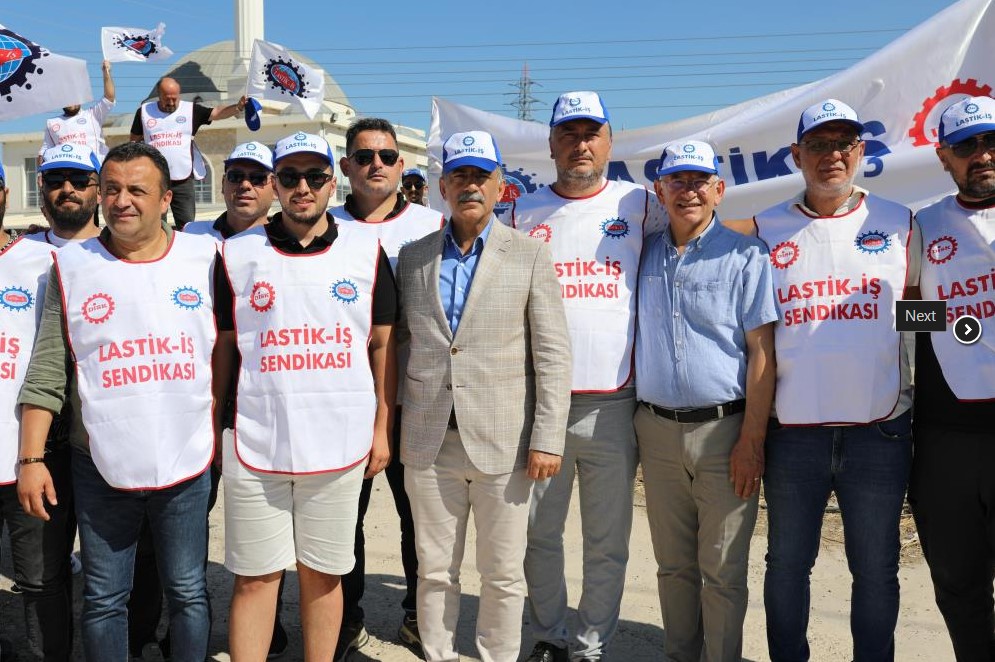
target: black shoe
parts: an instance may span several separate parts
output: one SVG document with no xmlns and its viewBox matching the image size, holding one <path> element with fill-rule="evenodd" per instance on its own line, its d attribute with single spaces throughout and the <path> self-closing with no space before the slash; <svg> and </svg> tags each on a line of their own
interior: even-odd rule
<svg viewBox="0 0 995 662">
<path fill-rule="evenodd" d="M 569 662 L 569 655 L 567 649 L 558 647 L 550 643 L 540 641 L 534 647 L 530 655 L 525 662 Z"/>
<path fill-rule="evenodd" d="M 419 632 L 416 614 L 406 613 L 403 618 L 398 634 L 400 641 L 420 658 L 425 659 Z"/>
<path fill-rule="evenodd" d="M 279 620 L 275 620 L 274 629 L 267 657 L 268 660 L 276 659 L 282 656 L 288 650 L 288 637 L 286 632 Z"/>
<path fill-rule="evenodd" d="M 360 649 L 368 643 L 369 639 L 369 635 L 366 630 L 362 621 L 354 621 L 356 622 L 343 623 L 333 659 L 333 662 L 341 662 L 347 659 L 348 655 L 353 651 Z"/>
</svg>

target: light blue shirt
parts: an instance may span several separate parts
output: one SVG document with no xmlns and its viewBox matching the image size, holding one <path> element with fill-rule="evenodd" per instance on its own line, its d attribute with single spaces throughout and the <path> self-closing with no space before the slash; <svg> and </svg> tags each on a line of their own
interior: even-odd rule
<svg viewBox="0 0 995 662">
<path fill-rule="evenodd" d="M 682 255 L 674 246 L 669 228 L 648 237 L 644 242 L 638 282 L 638 322 L 635 352 L 637 396 L 639 400 L 669 408 L 700 408 L 744 398 L 747 367 L 746 332 L 778 320 L 768 251 L 760 240 L 742 235 L 724 227 L 713 214 L 713 219 L 701 235 L 688 242 Z"/>
<path fill-rule="evenodd" d="M 452 334 L 456 333 L 484 245 L 488 237 L 494 220 L 493 215 L 483 230 L 473 243 L 468 253 L 463 255 L 453 235 L 451 218 L 447 223 L 444 234 L 444 242 L 440 268 L 439 294 Z"/>
</svg>

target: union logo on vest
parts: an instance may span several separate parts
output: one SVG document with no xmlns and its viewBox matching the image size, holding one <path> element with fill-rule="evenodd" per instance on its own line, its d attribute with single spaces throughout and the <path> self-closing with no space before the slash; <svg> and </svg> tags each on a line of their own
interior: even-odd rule
<svg viewBox="0 0 995 662">
<path fill-rule="evenodd" d="M 937 265 L 945 263 L 951 260 L 957 252 L 958 244 L 956 240 L 951 236 L 941 236 L 930 243 L 926 252 L 928 260 L 932 263 Z"/>
<path fill-rule="evenodd" d="M 106 322 L 114 312 L 115 306 L 114 302 L 110 295 L 103 293 L 95 293 L 86 299 L 81 308 L 82 315 L 87 322 L 94 324 L 100 324 Z"/>
<path fill-rule="evenodd" d="M 891 240 L 885 233 L 878 231 L 868 231 L 857 236 L 855 240 L 855 245 L 858 250 L 865 253 L 879 253 L 887 251 L 891 245 Z"/>
<path fill-rule="evenodd" d="M 786 269 L 796 262 L 799 256 L 800 252 L 798 245 L 791 241 L 784 241 L 773 248 L 770 255 L 771 262 L 773 267 L 779 269 Z"/>
<path fill-rule="evenodd" d="M 359 292 L 357 286 L 351 281 L 345 279 L 335 282 L 331 287 L 331 294 L 339 301 L 350 304 L 356 302 L 359 297 Z"/>
<path fill-rule="evenodd" d="M 275 292 L 273 286 L 267 282 L 263 281 L 256 281 L 253 285 L 249 300 L 250 306 L 256 311 L 262 313 L 268 311 L 273 307 L 275 300 Z"/>
<path fill-rule="evenodd" d="M 629 232 L 629 224 L 625 219 L 616 217 L 605 220 L 601 225 L 601 230 L 604 236 L 617 239 L 627 236 Z"/>
<path fill-rule="evenodd" d="M 0 306 L 6 309 L 18 312 L 31 308 L 34 300 L 32 294 L 27 290 L 23 288 L 15 286 L 9 286 L 0 291 Z"/>
<path fill-rule="evenodd" d="M 194 310 L 200 308 L 203 302 L 203 298 L 200 292 L 195 288 L 188 286 L 182 286 L 174 290 L 171 295 L 174 304 L 183 309 Z"/>
</svg>

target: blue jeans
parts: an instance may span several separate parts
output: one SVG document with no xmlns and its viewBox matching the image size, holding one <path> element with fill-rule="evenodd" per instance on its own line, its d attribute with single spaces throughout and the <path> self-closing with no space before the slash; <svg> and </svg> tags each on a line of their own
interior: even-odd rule
<svg viewBox="0 0 995 662">
<path fill-rule="evenodd" d="M 850 619 L 855 661 L 894 660 L 894 634 L 899 606 L 899 522 L 909 477 L 912 454 L 910 412 L 877 424 L 854 426 L 776 427 L 767 433 L 764 489 L 768 510 L 768 547 L 764 594 L 769 652 L 772 662 L 809 660 L 809 647 L 806 635 L 810 604 L 810 573 L 818 554 L 824 510 L 831 492 L 835 492 L 841 511 L 848 565 L 853 578 Z"/>
<path fill-rule="evenodd" d="M 75 497 L 85 581 L 81 628 L 86 660 L 120 662 L 129 660 L 128 641 L 127 603 L 131 591 L 135 553 L 143 519 L 147 516 L 151 528 L 159 571 L 168 605 L 171 630 L 172 658 L 173 662 L 203 662 L 207 654 L 209 615 L 206 581 L 207 529 L 204 525 L 210 489 L 210 471 L 171 487 L 159 490 L 127 491 L 115 489 L 106 483 L 88 455 L 76 451 L 72 464 Z"/>
</svg>

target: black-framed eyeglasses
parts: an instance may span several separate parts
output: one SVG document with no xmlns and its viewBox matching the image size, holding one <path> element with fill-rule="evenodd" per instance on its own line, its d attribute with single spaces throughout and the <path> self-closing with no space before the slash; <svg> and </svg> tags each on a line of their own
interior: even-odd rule
<svg viewBox="0 0 995 662">
<path fill-rule="evenodd" d="M 972 156 L 978 152 L 979 147 L 984 151 L 995 151 L 995 132 L 985 133 L 986 134 L 972 136 L 966 140 L 948 145 L 953 155 L 959 158 L 966 158 Z"/>
<path fill-rule="evenodd" d="M 308 185 L 312 189 L 319 189 L 333 179 L 334 175 L 318 170 L 310 170 L 306 172 L 301 172 L 291 169 L 285 169 L 276 173 L 277 178 L 281 185 L 286 188 L 296 188 L 301 179 L 305 179 Z"/>
<path fill-rule="evenodd" d="M 371 150 L 373 149 L 357 149 L 348 157 L 355 161 L 359 166 L 367 166 L 373 162 L 374 155 L 378 156 L 383 164 L 389 167 L 395 165 L 399 157 L 399 153 L 397 150 L 389 149 Z"/>
<path fill-rule="evenodd" d="M 422 190 L 426 184 L 421 180 L 412 180 L 414 181 L 402 182 L 402 188 L 406 190 Z"/>
<path fill-rule="evenodd" d="M 814 154 L 826 154 L 838 151 L 842 154 L 846 155 L 862 142 L 859 138 L 854 139 L 841 140 L 833 140 L 817 139 L 802 141 L 802 145 L 810 152 Z"/>
<path fill-rule="evenodd" d="M 247 179 L 253 187 L 261 188 L 266 185 L 269 180 L 270 175 L 266 172 L 246 172 L 236 169 L 226 171 L 225 177 L 228 182 L 234 185 L 239 185 Z"/>
<path fill-rule="evenodd" d="M 66 181 L 69 181 L 75 190 L 81 191 L 91 186 L 96 186 L 99 184 L 90 178 L 91 173 L 87 171 L 49 171 L 41 174 L 42 183 L 46 190 L 51 191 L 61 189 Z"/>
</svg>

